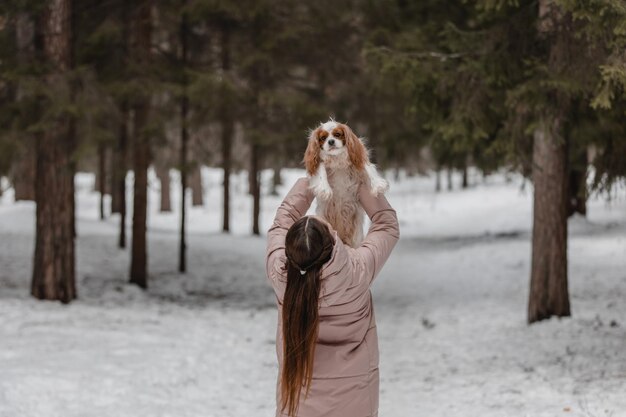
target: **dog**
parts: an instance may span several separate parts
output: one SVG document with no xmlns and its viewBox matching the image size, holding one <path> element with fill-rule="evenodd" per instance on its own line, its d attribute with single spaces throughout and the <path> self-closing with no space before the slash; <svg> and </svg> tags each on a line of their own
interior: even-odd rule
<svg viewBox="0 0 626 417">
<path fill-rule="evenodd" d="M 362 184 L 369 187 L 370 192 L 375 196 L 385 193 L 389 187 L 388 182 L 378 174 L 376 166 L 369 161 L 369 152 L 362 140 L 354 134 L 350 127 L 332 120 L 321 124 L 310 133 L 303 161 L 309 178 L 310 186 L 318 201 L 316 214 L 326 220 L 337 232 L 340 239 L 346 244 L 354 248 L 358 247 L 363 239 L 364 212 L 358 200 L 358 190 Z"/>
</svg>

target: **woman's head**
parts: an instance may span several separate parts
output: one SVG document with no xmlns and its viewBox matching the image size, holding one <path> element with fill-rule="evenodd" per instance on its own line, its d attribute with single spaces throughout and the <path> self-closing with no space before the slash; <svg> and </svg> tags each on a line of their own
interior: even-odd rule
<svg viewBox="0 0 626 417">
<path fill-rule="evenodd" d="M 283 327 L 283 366 L 281 376 L 281 391 L 282 411 L 286 408 L 288 415 L 295 416 L 297 412 L 301 389 L 305 387 L 305 396 L 309 389 L 312 377 L 314 353 L 318 332 L 318 306 L 321 281 L 321 268 L 331 257 L 334 245 L 334 239 L 326 223 L 315 217 L 305 216 L 293 224 L 287 233 L 286 240 L 287 274 L 287 284 L 283 301 L 282 319 Z"/>
<path fill-rule="evenodd" d="M 327 224 L 315 217 L 311 216 L 304 216 L 293 224 L 288 231 L 286 237 L 286 254 L 289 264 L 294 267 L 300 272 L 310 270 L 320 266 L 329 260 L 333 249 L 334 241 Z"/>
</svg>

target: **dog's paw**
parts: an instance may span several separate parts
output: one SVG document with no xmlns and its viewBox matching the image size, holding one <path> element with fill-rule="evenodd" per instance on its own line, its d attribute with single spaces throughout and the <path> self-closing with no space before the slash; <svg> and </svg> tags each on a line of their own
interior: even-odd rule
<svg viewBox="0 0 626 417">
<path fill-rule="evenodd" d="M 372 182 L 370 189 L 371 194 L 374 196 L 378 196 L 385 193 L 389 188 L 389 184 L 385 179 L 381 178 L 377 180 Z"/>
<path fill-rule="evenodd" d="M 333 192 L 329 185 L 326 185 L 319 183 L 311 187 L 313 192 L 316 196 L 318 198 L 322 200 L 329 200 L 332 198 Z"/>
<path fill-rule="evenodd" d="M 318 197 L 319 198 L 323 200 L 330 200 L 332 197 L 333 193 L 331 189 L 329 188 L 327 189 L 323 189 L 316 193 Z"/>
</svg>

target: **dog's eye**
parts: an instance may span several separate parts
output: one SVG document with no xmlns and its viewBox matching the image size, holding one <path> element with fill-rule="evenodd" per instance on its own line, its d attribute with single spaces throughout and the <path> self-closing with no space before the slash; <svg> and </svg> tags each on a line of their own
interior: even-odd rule
<svg viewBox="0 0 626 417">
<path fill-rule="evenodd" d="M 339 131 L 335 132 L 333 134 L 334 137 L 338 138 L 342 137 L 342 133 Z"/>
</svg>

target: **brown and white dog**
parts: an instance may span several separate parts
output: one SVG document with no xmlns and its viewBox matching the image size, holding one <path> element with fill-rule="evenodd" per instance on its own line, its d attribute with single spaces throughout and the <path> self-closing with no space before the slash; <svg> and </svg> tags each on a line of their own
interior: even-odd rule
<svg viewBox="0 0 626 417">
<path fill-rule="evenodd" d="M 358 199 L 358 191 L 361 184 L 367 185 L 374 196 L 388 191 L 388 182 L 379 175 L 374 165 L 370 163 L 368 151 L 361 139 L 357 137 L 347 125 L 331 120 L 322 124 L 311 132 L 308 145 L 304 157 L 304 162 L 310 181 L 310 186 L 317 198 L 316 214 L 326 219 L 337 232 L 343 242 L 352 247 L 358 247 L 363 239 L 364 213 Z"/>
</svg>

